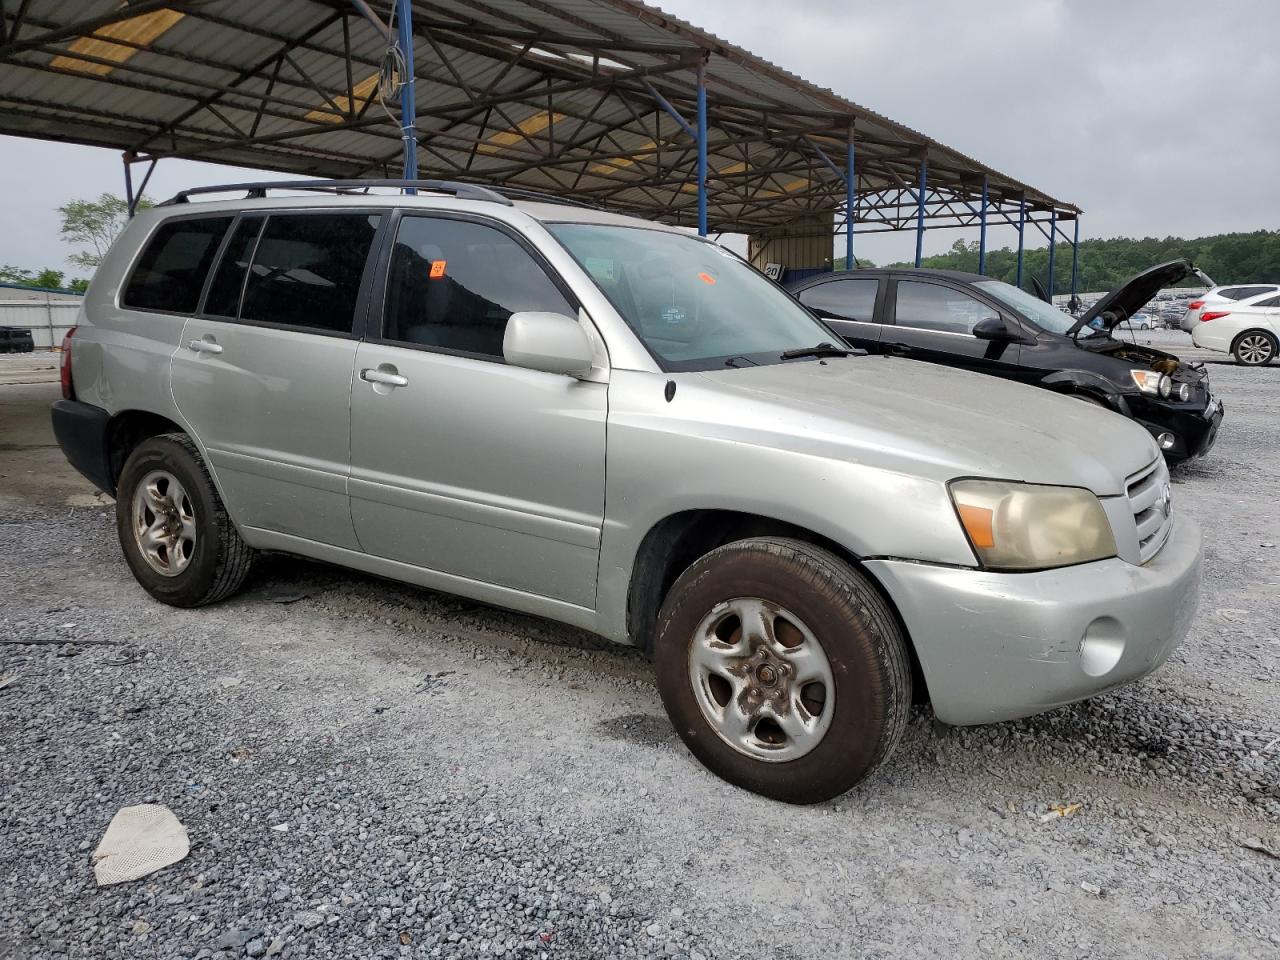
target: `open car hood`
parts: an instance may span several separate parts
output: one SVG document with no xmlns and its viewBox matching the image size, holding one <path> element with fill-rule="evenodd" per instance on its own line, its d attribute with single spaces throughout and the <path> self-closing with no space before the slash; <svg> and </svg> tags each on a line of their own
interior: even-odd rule
<svg viewBox="0 0 1280 960">
<path fill-rule="evenodd" d="M 1102 327 L 1109 331 L 1118 324 L 1138 312 L 1165 287 L 1174 285 L 1189 276 L 1200 273 L 1188 259 L 1178 259 L 1151 268 L 1136 275 L 1097 301 L 1094 306 L 1078 319 L 1067 333 L 1072 336 L 1097 319 L 1108 314 Z"/>
</svg>

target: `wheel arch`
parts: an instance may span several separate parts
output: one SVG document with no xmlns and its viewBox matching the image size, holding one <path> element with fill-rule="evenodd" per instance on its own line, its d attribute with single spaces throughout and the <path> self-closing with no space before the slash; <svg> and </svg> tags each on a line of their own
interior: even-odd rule
<svg viewBox="0 0 1280 960">
<path fill-rule="evenodd" d="M 109 471 L 112 488 L 110 492 L 114 495 L 123 468 L 131 453 L 142 443 L 150 438 L 168 433 L 181 433 L 190 436 L 190 432 L 185 427 L 162 415 L 143 410 L 134 409 L 119 412 L 113 415 L 107 424 L 106 447 Z"/>
<path fill-rule="evenodd" d="M 633 562 L 627 595 L 626 624 L 629 641 L 647 654 L 652 654 L 659 611 L 675 581 L 697 560 L 724 544 L 759 537 L 787 537 L 823 548 L 863 574 L 885 601 L 905 639 L 913 676 L 914 689 L 927 699 L 926 681 L 909 630 L 892 599 L 877 578 L 862 565 L 860 557 L 839 542 L 799 525 L 767 516 L 738 510 L 709 508 L 684 510 L 667 516 L 652 525 L 642 538 Z"/>
<path fill-rule="evenodd" d="M 1275 348 L 1280 348 L 1280 337 L 1276 333 L 1265 327 L 1259 326 L 1252 326 L 1241 330 L 1232 336 L 1229 352 L 1234 356 L 1237 347 L 1240 341 L 1246 336 L 1250 334 L 1261 334 L 1269 338 L 1275 346 Z M 1271 359 L 1275 359 L 1275 353 L 1274 351 Z"/>
</svg>

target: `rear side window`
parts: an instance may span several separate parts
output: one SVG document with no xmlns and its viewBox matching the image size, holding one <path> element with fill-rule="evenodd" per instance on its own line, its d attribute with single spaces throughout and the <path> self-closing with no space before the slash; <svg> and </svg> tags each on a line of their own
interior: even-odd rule
<svg viewBox="0 0 1280 960">
<path fill-rule="evenodd" d="M 125 308 L 180 313 L 194 313 L 208 272 L 223 237 L 232 222 L 230 217 L 169 220 L 157 228 L 140 255 L 124 291 L 122 303 Z"/>
<path fill-rule="evenodd" d="M 1257 303 L 1256 306 L 1268 308 L 1280 307 L 1280 296 L 1275 296 Z"/>
<path fill-rule="evenodd" d="M 235 230 L 218 266 L 205 303 L 204 313 L 213 316 L 238 317 L 244 282 L 259 234 L 265 221 L 264 217 L 243 217 Z"/>
<path fill-rule="evenodd" d="M 379 215 L 353 213 L 325 214 L 270 215 L 258 241 L 246 281 L 239 319 L 347 334 L 352 331 L 360 285 L 379 220 Z"/>
<path fill-rule="evenodd" d="M 501 230 L 476 222 L 415 216 L 402 219 L 392 254 L 387 283 L 384 334 L 386 340 L 501 358 L 506 323 L 513 312 L 542 311 L 577 316 L 575 311 L 542 267 L 524 247 Z"/>
<path fill-rule="evenodd" d="M 1257 285 L 1255 286 L 1242 286 L 1222 289 L 1218 292 L 1218 296 L 1234 301 L 1245 300 L 1257 296 L 1273 292 L 1277 289 L 1269 285 Z"/>
<path fill-rule="evenodd" d="M 835 280 L 804 289 L 799 296 L 801 302 L 824 318 L 831 318 L 864 322 L 873 322 L 875 305 L 879 282 L 876 278 L 859 278 Z"/>
</svg>

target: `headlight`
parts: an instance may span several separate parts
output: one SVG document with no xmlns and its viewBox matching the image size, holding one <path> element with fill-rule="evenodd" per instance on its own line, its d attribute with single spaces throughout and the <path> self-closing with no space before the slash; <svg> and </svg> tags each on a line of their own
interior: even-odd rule
<svg viewBox="0 0 1280 960">
<path fill-rule="evenodd" d="M 1189 384 L 1185 383 L 1182 383 L 1178 385 L 1176 393 L 1179 401 L 1184 402 L 1188 401 L 1190 399 L 1191 391 Z"/>
<path fill-rule="evenodd" d="M 1094 493 L 1082 488 L 1035 485 L 1006 481 L 966 479 L 951 482 L 949 488 L 959 519 L 982 565 L 988 569 L 1015 570 L 1038 570 L 1104 559 L 1117 555 L 1114 537 L 1103 507 Z"/>
<path fill-rule="evenodd" d="M 1130 370 L 1131 378 L 1140 391 L 1154 395 L 1158 395 L 1165 398 L 1169 397 L 1173 387 L 1172 381 L 1168 376 L 1152 370 L 1135 370 Z"/>
</svg>

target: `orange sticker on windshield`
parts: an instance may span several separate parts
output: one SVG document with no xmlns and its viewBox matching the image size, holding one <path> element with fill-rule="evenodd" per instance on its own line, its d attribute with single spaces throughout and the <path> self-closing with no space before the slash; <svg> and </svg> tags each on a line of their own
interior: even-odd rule
<svg viewBox="0 0 1280 960">
<path fill-rule="evenodd" d="M 445 276 L 447 260 L 438 260 L 431 263 L 429 270 L 429 278 L 434 279 L 438 279 Z"/>
<path fill-rule="evenodd" d="M 703 282 L 709 285 L 715 285 L 716 281 L 709 273 L 704 272 L 700 272 L 697 277 Z"/>
</svg>

